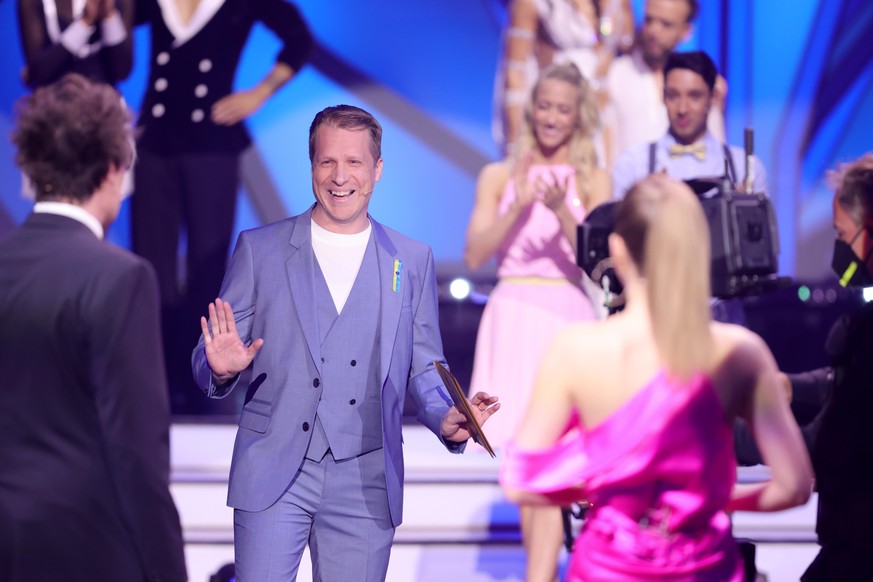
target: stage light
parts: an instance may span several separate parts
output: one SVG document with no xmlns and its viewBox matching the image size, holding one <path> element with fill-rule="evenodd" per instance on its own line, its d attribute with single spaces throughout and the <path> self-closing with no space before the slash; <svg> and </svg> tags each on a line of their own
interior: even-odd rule
<svg viewBox="0 0 873 582">
<path fill-rule="evenodd" d="M 449 290 L 452 297 L 459 301 L 465 300 L 470 294 L 472 290 L 472 286 L 470 282 L 463 278 L 456 278 L 450 283 Z"/>
<path fill-rule="evenodd" d="M 803 302 L 807 302 L 810 298 L 811 294 L 809 287 L 805 285 L 799 286 L 797 291 L 799 299 Z"/>
<path fill-rule="evenodd" d="M 863 297 L 866 302 L 868 302 L 873 301 L 873 287 L 867 287 L 863 289 Z"/>
</svg>

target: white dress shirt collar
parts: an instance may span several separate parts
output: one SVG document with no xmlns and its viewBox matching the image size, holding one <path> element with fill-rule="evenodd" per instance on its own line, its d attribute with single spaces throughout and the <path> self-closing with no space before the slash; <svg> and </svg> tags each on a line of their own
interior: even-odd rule
<svg viewBox="0 0 873 582">
<path fill-rule="evenodd" d="M 205 26 L 209 23 L 215 14 L 224 4 L 225 0 L 200 0 L 194 12 L 187 23 L 183 23 L 178 7 L 174 0 L 157 0 L 161 10 L 162 17 L 167 28 L 174 37 L 173 47 L 178 47 L 192 38 Z"/>
<path fill-rule="evenodd" d="M 35 203 L 33 210 L 34 213 L 41 213 L 58 215 L 68 217 L 81 223 L 91 230 L 97 238 L 102 240 L 104 237 L 104 230 L 98 219 L 88 212 L 80 207 L 69 203 L 53 201 L 44 201 Z"/>
</svg>

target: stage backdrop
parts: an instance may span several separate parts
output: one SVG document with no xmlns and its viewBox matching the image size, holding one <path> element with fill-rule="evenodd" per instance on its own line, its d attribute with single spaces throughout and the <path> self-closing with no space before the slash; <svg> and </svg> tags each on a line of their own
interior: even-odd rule
<svg viewBox="0 0 873 582">
<path fill-rule="evenodd" d="M 352 103 L 370 110 L 383 122 L 385 170 L 370 209 L 376 218 L 432 245 L 442 273 L 460 271 L 466 223 L 472 203 L 478 169 L 498 156 L 490 131 L 493 80 L 506 13 L 506 0 L 443 0 L 438 2 L 321 0 L 305 0 L 298 3 L 320 44 L 310 65 L 248 122 L 256 144 L 244 159 L 245 184 L 239 197 L 238 230 L 304 210 L 312 201 L 307 152 L 307 128 L 315 113 L 329 104 Z M 781 245 L 781 273 L 807 279 L 827 277 L 831 244 L 830 193 L 823 184 L 824 171 L 873 148 L 865 123 L 873 113 L 873 42 L 873 4 L 860 0 L 773 0 L 709 0 L 703 4 L 693 37 L 682 47 L 708 50 L 728 80 L 728 139 L 741 145 L 743 127 L 754 127 L 758 154 L 769 169 L 771 195 L 777 208 Z M 23 220 L 32 205 L 20 197 L 20 181 L 9 140 L 15 100 L 26 92 L 19 79 L 22 61 L 14 1 L 0 0 L 0 213 L 0 234 Z M 250 87 L 269 69 L 278 46 L 266 29 L 254 30 L 237 78 L 238 87 Z M 138 108 L 144 88 L 148 38 L 145 30 L 136 30 L 135 70 L 121 88 L 132 108 Z M 127 208 L 109 234 L 117 244 L 129 245 Z M 642 0 L 634 0 L 637 18 L 642 14 Z"/>
</svg>

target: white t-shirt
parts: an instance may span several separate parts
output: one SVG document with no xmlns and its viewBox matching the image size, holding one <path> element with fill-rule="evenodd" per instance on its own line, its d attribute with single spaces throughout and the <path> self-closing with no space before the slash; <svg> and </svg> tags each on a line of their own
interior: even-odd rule
<svg viewBox="0 0 873 582">
<path fill-rule="evenodd" d="M 335 305 L 337 313 L 341 312 L 353 286 L 360 268 L 372 230 L 372 225 L 368 223 L 367 227 L 363 232 L 352 234 L 340 234 L 331 232 L 319 226 L 313 219 L 311 223 L 312 243 L 314 254 L 323 274 Z"/>
</svg>

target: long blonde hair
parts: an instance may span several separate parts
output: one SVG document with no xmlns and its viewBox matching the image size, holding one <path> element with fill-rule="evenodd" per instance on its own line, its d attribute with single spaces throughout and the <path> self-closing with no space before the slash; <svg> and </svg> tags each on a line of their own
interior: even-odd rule
<svg viewBox="0 0 873 582">
<path fill-rule="evenodd" d="M 695 372 L 709 369 L 712 355 L 710 299 L 710 240 L 708 226 L 700 203 L 686 185 L 656 173 L 637 183 L 619 205 L 614 232 L 624 240 L 630 255 L 645 280 L 651 323 L 658 351 L 668 371 L 685 379 Z"/>
<path fill-rule="evenodd" d="M 597 165 L 597 157 L 592 138 L 600 126 L 600 118 L 594 94 L 589 84 L 577 67 L 571 63 L 551 65 L 542 71 L 525 105 L 525 124 L 517 143 L 515 155 L 511 161 L 514 164 L 526 154 L 539 148 L 533 128 L 533 110 L 539 89 L 544 81 L 553 79 L 563 81 L 578 89 L 577 125 L 570 139 L 568 156 L 570 165 L 576 170 L 576 189 L 583 206 L 590 211 L 590 191 L 592 176 Z"/>
</svg>

